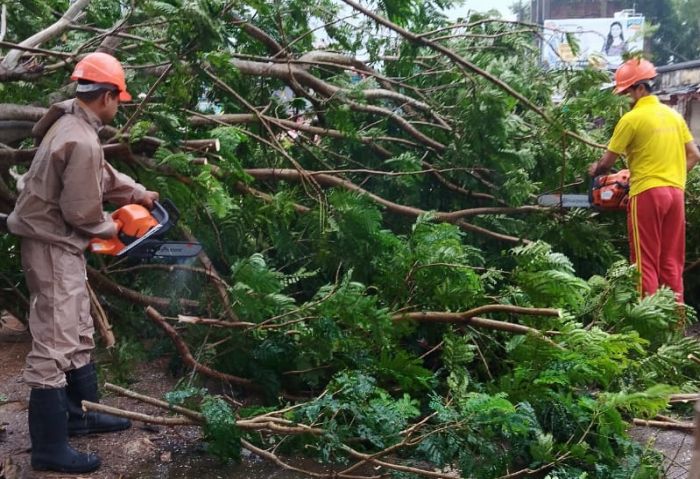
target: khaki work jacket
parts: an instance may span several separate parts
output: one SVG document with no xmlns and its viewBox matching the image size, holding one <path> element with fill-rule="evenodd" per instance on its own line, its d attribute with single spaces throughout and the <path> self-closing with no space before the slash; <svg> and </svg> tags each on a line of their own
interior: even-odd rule
<svg viewBox="0 0 700 479">
<path fill-rule="evenodd" d="M 8 228 L 13 234 L 54 244 L 76 252 L 83 252 L 92 237 L 109 238 L 117 234 L 116 227 L 110 216 L 103 211 L 103 200 L 119 206 L 142 202 L 146 189 L 127 176 L 119 172 L 106 162 L 98 136 L 98 132 L 102 125 L 98 117 L 90 111 L 81 107 L 75 99 L 53 105 L 49 110 L 34 126 L 33 133 L 41 142 L 29 170 L 25 176 L 25 185 L 8 220 Z"/>
</svg>

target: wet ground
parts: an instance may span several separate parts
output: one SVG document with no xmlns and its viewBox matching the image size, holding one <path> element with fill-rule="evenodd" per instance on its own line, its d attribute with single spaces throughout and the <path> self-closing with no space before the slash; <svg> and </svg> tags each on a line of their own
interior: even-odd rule
<svg viewBox="0 0 700 479">
<path fill-rule="evenodd" d="M 22 382 L 21 375 L 24 359 L 30 348 L 30 339 L 27 332 L 21 330 L 21 325 L 0 326 L 0 479 L 55 479 L 67 477 L 86 479 L 214 479 L 223 478 L 268 479 L 298 479 L 305 476 L 293 473 L 244 451 L 244 458 L 241 464 L 224 464 L 204 452 L 199 429 L 195 427 L 167 427 L 146 425 L 136 421 L 129 430 L 116 433 L 70 439 L 72 444 L 77 450 L 97 452 L 101 457 L 104 465 L 95 473 L 69 476 L 64 474 L 35 472 L 30 468 L 29 439 L 27 425 L 27 409 L 28 389 Z M 639 441 L 660 451 L 665 456 L 666 472 L 665 477 L 672 479 L 686 479 L 688 475 L 693 443 L 692 435 L 676 431 L 657 430 L 653 428 L 633 427 L 630 433 Z M 174 387 L 176 381 L 167 371 L 167 360 L 160 360 L 140 364 L 132 375 L 138 380 L 129 386 L 132 390 L 160 398 Z M 162 410 L 133 400 L 113 396 L 101 398 L 103 403 L 146 414 L 161 415 Z"/>
<path fill-rule="evenodd" d="M 203 451 L 199 428 L 153 426 L 135 422 L 130 430 L 115 433 L 71 438 L 70 442 L 77 450 L 97 452 L 103 461 L 99 471 L 90 474 L 74 475 L 32 471 L 30 464 L 30 443 L 27 424 L 27 405 L 29 390 L 22 382 L 21 373 L 25 357 L 30 348 L 29 334 L 25 332 L 0 327 L 0 479 L 56 479 L 66 477 L 85 479 L 192 479 L 242 478 L 259 479 L 296 479 L 301 477 L 246 452 L 241 464 L 223 464 Z M 128 386 L 133 390 L 159 398 L 175 385 L 175 380 L 167 371 L 167 362 L 163 360 L 141 364 L 134 373 L 137 382 Z M 102 403 L 146 414 L 163 415 L 160 409 L 129 399 L 111 396 L 102 398 Z"/>
<path fill-rule="evenodd" d="M 643 444 L 647 444 L 661 452 L 664 456 L 665 478 L 670 479 L 687 479 L 692 458 L 693 442 L 693 438 L 692 434 L 686 434 L 678 431 L 662 430 L 653 428 L 639 427 L 634 427 L 630 432 L 632 436 Z"/>
</svg>

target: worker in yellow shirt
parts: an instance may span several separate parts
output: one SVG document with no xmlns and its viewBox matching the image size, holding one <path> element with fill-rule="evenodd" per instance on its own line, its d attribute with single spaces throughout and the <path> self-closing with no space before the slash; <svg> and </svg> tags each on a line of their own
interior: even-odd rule
<svg viewBox="0 0 700 479">
<path fill-rule="evenodd" d="M 615 93 L 629 95 L 633 108 L 620 119 L 605 152 L 598 161 L 591 164 L 588 171 L 591 177 L 608 172 L 620 154 L 626 156 L 630 175 L 630 199 L 627 209 L 627 217 L 631 262 L 636 265 L 640 274 L 639 294 L 652 294 L 662 285 L 666 285 L 674 291 L 678 302 L 683 303 L 683 273 L 685 257 L 685 215 L 684 192 L 687 172 L 691 170 L 700 159 L 700 152 L 682 116 L 670 107 L 662 104 L 652 92 L 651 80 L 656 77 L 656 70 L 653 64 L 644 59 L 631 59 L 620 66 L 615 74 Z"/>
</svg>

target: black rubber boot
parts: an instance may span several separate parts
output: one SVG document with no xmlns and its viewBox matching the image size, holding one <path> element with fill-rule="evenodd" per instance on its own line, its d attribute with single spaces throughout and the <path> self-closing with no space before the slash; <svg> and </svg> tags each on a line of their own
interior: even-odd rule
<svg viewBox="0 0 700 479">
<path fill-rule="evenodd" d="M 64 387 L 55 389 L 31 389 L 28 417 L 30 435 L 32 444 L 31 457 L 31 465 L 36 470 L 45 470 L 69 473 L 85 473 L 93 471 L 99 467 L 101 462 L 98 456 L 94 454 L 81 453 L 73 449 L 68 443 L 67 418 L 67 399 Z"/>
<path fill-rule="evenodd" d="M 85 400 L 96 403 L 99 401 L 97 376 L 94 362 L 77 369 L 66 372 L 67 385 L 66 390 L 68 401 L 68 434 L 71 436 L 119 431 L 127 429 L 131 426 L 131 422 L 127 419 L 100 413 L 83 411 L 81 401 Z"/>
</svg>

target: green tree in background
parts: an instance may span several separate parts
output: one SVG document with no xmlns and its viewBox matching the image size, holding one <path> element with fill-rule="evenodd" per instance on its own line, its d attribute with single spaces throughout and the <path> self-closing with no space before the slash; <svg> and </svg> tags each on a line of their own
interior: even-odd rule
<svg viewBox="0 0 700 479">
<path fill-rule="evenodd" d="M 656 29 L 651 38 L 651 50 L 653 54 L 653 61 L 657 64 L 677 63 L 700 59 L 700 43 L 696 40 L 700 34 L 700 6 L 697 2 L 690 0 L 643 0 L 636 2 L 629 2 L 626 8 L 635 8 L 637 12 L 643 13 L 646 20 L 652 24 Z"/>
</svg>

